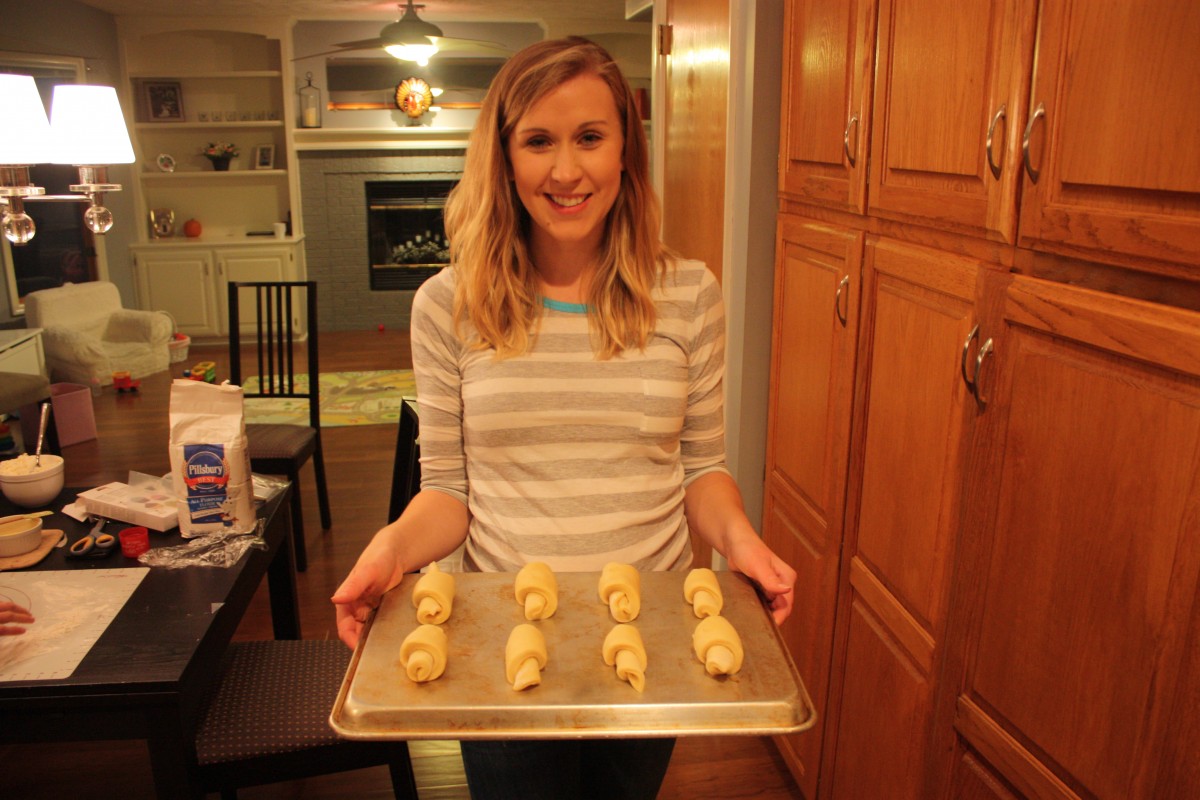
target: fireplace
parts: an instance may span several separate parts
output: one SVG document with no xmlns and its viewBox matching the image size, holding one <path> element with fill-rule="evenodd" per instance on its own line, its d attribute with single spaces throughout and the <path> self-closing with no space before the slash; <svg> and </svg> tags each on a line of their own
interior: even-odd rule
<svg viewBox="0 0 1200 800">
<path fill-rule="evenodd" d="M 457 182 L 453 180 L 405 180 L 401 181 L 365 181 L 368 223 L 369 284 L 371 290 L 414 290 L 449 262 L 449 247 L 446 240 L 442 213 L 448 193 Z"/>
<path fill-rule="evenodd" d="M 460 142 L 453 148 L 444 143 L 437 147 L 402 147 L 359 149 L 311 149 L 298 152 L 302 207 L 302 233 L 307 277 L 320 283 L 320 322 L 322 330 L 350 330 L 380 326 L 386 329 L 409 329 L 412 300 L 421 283 L 438 270 L 438 265 L 392 265 L 393 249 L 420 235 L 424 244 L 425 230 L 442 237 L 440 211 L 412 209 L 412 216 L 401 210 L 369 212 L 367 183 L 415 184 L 398 188 L 405 205 L 442 204 L 449 189 L 461 178 L 466 151 Z M 372 234 L 368 231 L 373 215 L 411 217 L 432 215 L 433 219 L 419 221 L 420 228 L 393 235 L 390 247 L 385 234 L 376 238 L 386 256 L 371 253 Z M 376 277 L 393 289 L 375 290 L 372 273 L 381 273 Z"/>
</svg>

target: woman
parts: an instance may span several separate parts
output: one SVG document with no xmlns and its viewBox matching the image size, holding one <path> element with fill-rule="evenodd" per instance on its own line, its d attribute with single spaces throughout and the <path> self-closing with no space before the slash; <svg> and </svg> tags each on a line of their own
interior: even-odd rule
<svg viewBox="0 0 1200 800">
<path fill-rule="evenodd" d="M 465 541 L 464 570 L 513 572 L 529 561 L 542 560 L 558 571 L 598 571 L 610 560 L 633 564 L 642 570 L 685 570 L 691 563 L 689 531 L 694 531 L 764 590 L 778 623 L 790 613 L 795 572 L 764 545 L 744 514 L 739 492 L 724 465 L 722 394 L 724 321 L 719 285 L 702 264 L 672 259 L 659 240 L 659 210 L 649 179 L 646 141 L 628 84 L 608 53 L 582 38 L 534 44 L 510 58 L 492 83 L 469 143 L 463 177 L 448 200 L 445 215 L 453 266 L 423 284 L 413 304 L 412 349 L 421 411 L 422 489 L 398 519 L 377 532 L 334 597 L 340 638 L 354 647 L 370 609 L 403 575 L 449 554 Z M 464 761 L 473 794 L 483 797 L 574 797 L 585 789 L 604 797 L 654 797 L 670 757 L 671 739 L 634 742 L 464 742 Z"/>
</svg>

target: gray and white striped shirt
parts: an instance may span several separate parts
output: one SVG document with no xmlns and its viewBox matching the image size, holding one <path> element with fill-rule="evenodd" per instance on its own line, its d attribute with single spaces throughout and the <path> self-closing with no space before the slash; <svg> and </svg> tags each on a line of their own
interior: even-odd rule
<svg viewBox="0 0 1200 800">
<path fill-rule="evenodd" d="M 644 352 L 635 350 L 609 360 L 598 360 L 592 351 L 586 308 L 546 300 L 541 327 L 529 353 L 497 361 L 492 350 L 470 350 L 455 336 L 452 312 L 455 271 L 450 267 L 425 283 L 414 300 L 410 332 L 419 402 L 422 488 L 443 491 L 466 503 L 471 515 L 463 568 L 473 571 L 515 571 L 529 561 L 542 560 L 556 571 L 598 571 L 610 560 L 632 564 L 642 570 L 686 569 L 692 562 L 683 502 L 685 486 L 701 474 L 725 469 L 722 382 L 724 370 L 724 314 L 720 286 L 702 263 L 681 260 L 655 292 L 658 325 Z"/>
</svg>

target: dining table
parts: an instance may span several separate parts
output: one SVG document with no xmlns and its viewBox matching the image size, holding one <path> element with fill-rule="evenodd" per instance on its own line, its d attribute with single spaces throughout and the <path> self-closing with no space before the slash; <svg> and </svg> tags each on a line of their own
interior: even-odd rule
<svg viewBox="0 0 1200 800">
<path fill-rule="evenodd" d="M 290 485 L 258 505 L 263 546 L 249 548 L 232 566 L 152 566 L 68 676 L 42 680 L 0 680 L 0 742 L 11 743 L 129 739 L 146 739 L 158 798 L 202 797 L 194 778 L 195 755 L 194 736 L 207 691 L 217 677 L 225 651 L 265 575 L 275 639 L 301 638 L 288 497 Z M 19 570 L 72 572 L 140 567 L 139 561 L 116 551 L 106 558 L 70 559 L 70 545 L 88 535 L 94 526 L 57 511 L 43 519 L 43 528 L 65 532 L 66 546 L 53 548 L 38 564 Z M 176 528 L 166 532 L 150 531 L 150 548 L 177 547 L 188 542 Z M 65 489 L 49 507 L 59 509 L 73 501 L 81 489 Z M 23 512 L 0 497 L 0 516 Z M 111 523 L 105 530 L 115 534 L 128 523 Z"/>
</svg>

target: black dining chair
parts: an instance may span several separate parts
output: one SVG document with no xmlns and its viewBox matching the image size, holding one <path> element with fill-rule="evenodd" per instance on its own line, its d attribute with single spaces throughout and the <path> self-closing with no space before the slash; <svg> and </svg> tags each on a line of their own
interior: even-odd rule
<svg viewBox="0 0 1200 800">
<path fill-rule="evenodd" d="M 401 403 L 389 502 L 389 523 L 398 518 L 412 498 L 420 490 L 420 475 L 419 416 L 416 398 L 405 397 Z"/>
<path fill-rule="evenodd" d="M 322 528 L 327 531 L 332 525 L 321 439 L 319 391 L 317 292 L 316 281 L 230 282 L 228 288 L 230 362 L 231 382 L 243 386 L 243 358 L 252 359 L 258 385 L 243 392 L 246 398 L 296 399 L 307 402 L 308 425 L 252 423 L 246 425 L 251 467 L 256 472 L 287 476 L 295 488 L 291 500 L 296 568 L 302 572 L 308 568 L 299 479 L 301 469 L 311 458 L 314 469 Z M 306 330 L 306 342 L 297 333 Z"/>
<path fill-rule="evenodd" d="M 337 640 L 272 640 L 230 643 L 220 672 L 201 707 L 195 740 L 196 780 L 203 792 L 219 792 L 224 800 L 236 798 L 238 789 L 384 765 L 388 765 L 394 796 L 400 800 L 417 800 L 418 796 L 407 744 L 402 741 L 361 741 L 338 738 L 328 721 L 352 654 L 347 647 Z"/>
</svg>

